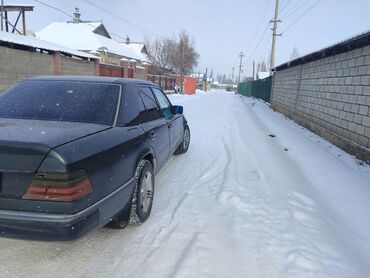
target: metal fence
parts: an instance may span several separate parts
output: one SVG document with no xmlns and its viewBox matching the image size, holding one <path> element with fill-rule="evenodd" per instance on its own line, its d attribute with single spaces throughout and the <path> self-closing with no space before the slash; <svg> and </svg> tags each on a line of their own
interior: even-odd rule
<svg viewBox="0 0 370 278">
<path fill-rule="evenodd" d="M 252 96 L 267 102 L 270 102 L 271 98 L 272 80 L 272 76 L 271 76 L 267 78 L 254 81 L 249 81 L 240 83 L 238 87 L 238 93 L 245 96 Z"/>
</svg>

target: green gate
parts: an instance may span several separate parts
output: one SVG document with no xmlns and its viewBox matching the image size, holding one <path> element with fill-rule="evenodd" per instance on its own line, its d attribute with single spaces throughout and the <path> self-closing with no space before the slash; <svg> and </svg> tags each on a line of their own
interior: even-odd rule
<svg viewBox="0 0 370 278">
<path fill-rule="evenodd" d="M 251 96 L 252 90 L 252 81 L 246 81 L 248 82 L 243 82 L 239 84 L 238 89 L 238 93 L 245 96 Z"/>
<path fill-rule="evenodd" d="M 271 76 L 264 79 L 259 79 L 261 80 L 243 82 L 239 84 L 238 89 L 238 93 L 245 96 L 252 96 L 267 102 L 270 102 L 271 97 L 272 81 L 272 76 Z"/>
<path fill-rule="evenodd" d="M 272 76 L 271 76 L 264 79 L 253 81 L 251 94 L 252 96 L 265 101 L 266 102 L 270 102 L 271 97 L 272 81 Z"/>
</svg>

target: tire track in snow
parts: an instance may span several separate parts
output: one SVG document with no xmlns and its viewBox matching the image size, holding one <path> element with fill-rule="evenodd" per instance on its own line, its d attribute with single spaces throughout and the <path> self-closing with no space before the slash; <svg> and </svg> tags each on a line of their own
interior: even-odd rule
<svg viewBox="0 0 370 278">
<path fill-rule="evenodd" d="M 177 259 L 175 263 L 175 264 L 172 265 L 172 271 L 166 276 L 170 278 L 175 277 L 182 271 L 182 267 L 186 261 L 191 250 L 195 244 L 197 240 L 199 233 L 194 233 L 183 250 L 182 250 L 181 254 Z"/>
<path fill-rule="evenodd" d="M 171 214 L 170 225 L 172 224 L 179 209 L 183 204 L 185 200 L 188 196 L 188 195 L 187 191 L 180 199 L 173 210 Z"/>
</svg>

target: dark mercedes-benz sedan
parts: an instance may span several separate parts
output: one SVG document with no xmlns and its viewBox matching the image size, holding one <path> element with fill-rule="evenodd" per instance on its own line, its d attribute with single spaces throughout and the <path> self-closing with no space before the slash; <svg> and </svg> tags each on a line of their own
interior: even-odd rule
<svg viewBox="0 0 370 278">
<path fill-rule="evenodd" d="M 161 89 L 153 83 L 139 80 L 96 77 L 36 77 L 21 82 L 0 96 L 0 236 L 53 240 L 67 240 L 76 238 L 93 229 L 109 225 L 116 228 L 123 228 L 130 224 L 141 224 L 149 217 L 152 206 L 154 190 L 154 176 L 172 155 L 184 153 L 188 150 L 190 139 L 190 131 L 181 106 L 173 106 Z"/>
</svg>

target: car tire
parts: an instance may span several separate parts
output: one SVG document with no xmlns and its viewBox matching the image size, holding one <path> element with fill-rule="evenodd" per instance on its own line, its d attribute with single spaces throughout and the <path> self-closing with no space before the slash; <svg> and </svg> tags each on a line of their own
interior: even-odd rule
<svg viewBox="0 0 370 278">
<path fill-rule="evenodd" d="M 184 130 L 183 138 L 182 142 L 178 148 L 175 153 L 177 155 L 186 153 L 188 151 L 190 143 L 190 130 L 188 126 L 186 126 Z"/>
<path fill-rule="evenodd" d="M 153 202 L 154 190 L 154 172 L 152 164 L 147 160 L 142 160 L 139 164 L 136 171 L 135 176 L 135 183 L 132 201 L 131 208 L 129 224 L 135 225 L 139 225 L 146 221 L 150 215 L 152 207 Z"/>
</svg>

